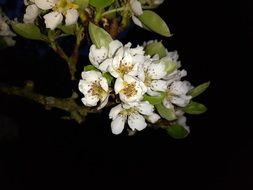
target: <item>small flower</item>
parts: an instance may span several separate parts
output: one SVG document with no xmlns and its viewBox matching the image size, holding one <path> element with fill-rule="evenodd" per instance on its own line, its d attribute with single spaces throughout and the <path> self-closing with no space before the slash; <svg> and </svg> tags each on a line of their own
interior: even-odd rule
<svg viewBox="0 0 253 190">
<path fill-rule="evenodd" d="M 65 24 L 68 25 L 75 24 L 78 18 L 79 14 L 77 10 L 78 6 L 77 4 L 73 3 L 73 0 L 36 0 L 34 1 L 36 5 L 36 6 L 43 10 L 51 10 L 52 8 L 52 11 L 42 17 L 45 19 L 46 28 L 51 28 L 49 29 L 54 30 L 63 20 L 63 16 L 65 16 Z"/>
<path fill-rule="evenodd" d="M 121 101 L 122 101 L 129 104 L 134 103 L 143 99 L 143 95 L 146 93 L 147 89 L 143 82 L 138 79 L 138 78 L 128 75 L 124 75 L 123 79 L 121 78 L 117 78 L 114 88 L 115 92 L 115 94 L 119 94 Z"/>
<path fill-rule="evenodd" d="M 109 118 L 113 120 L 111 123 L 111 129 L 113 134 L 119 134 L 123 131 L 126 121 L 127 121 L 129 126 L 132 131 L 136 130 L 140 131 L 146 128 L 147 124 L 145 120 L 144 116 L 153 118 L 149 120 L 150 122 L 155 123 L 160 117 L 156 114 L 154 112 L 154 106 L 149 103 L 150 102 L 144 101 L 131 106 L 126 104 L 120 104 L 113 108 L 111 110 L 109 114 Z"/>
<path fill-rule="evenodd" d="M 163 105 L 167 108 L 174 108 L 173 104 L 178 106 L 180 107 L 184 107 L 188 104 L 192 97 L 187 95 L 186 95 L 189 90 L 193 88 L 192 87 L 188 81 L 175 81 L 171 83 L 166 92 L 166 93 L 165 97 L 163 101 Z"/>
<path fill-rule="evenodd" d="M 108 82 L 107 81 L 102 75 L 100 72 L 92 70 L 93 71 L 90 71 L 82 72 L 82 78 L 79 83 L 79 89 L 84 95 L 84 97 L 82 99 L 83 104 L 86 106 L 96 106 L 99 100 L 100 102 L 100 106 L 97 108 L 99 109 L 103 108 L 107 103 L 108 102 L 109 94 Z"/>
<path fill-rule="evenodd" d="M 28 5 L 26 8 L 26 14 L 25 12 L 24 17 L 23 19 L 24 23 L 34 23 L 34 21 L 40 13 L 40 11 L 38 7 L 34 4 L 30 4 L 32 5 Z"/>
<path fill-rule="evenodd" d="M 142 13 L 143 15 L 143 12 L 141 4 L 138 0 L 130 0 L 130 7 L 132 11 L 132 19 L 135 24 L 141 27 L 143 27 L 142 23 L 141 22 L 138 18 L 138 15 L 139 17 Z"/>
<path fill-rule="evenodd" d="M 139 73 L 138 78 L 140 78 L 144 83 L 147 87 L 147 93 L 152 96 L 157 96 L 161 93 L 158 92 L 162 92 L 166 91 L 168 83 L 164 80 L 160 80 L 167 75 L 166 66 L 164 61 L 162 60 L 155 60 L 149 59 L 145 61 L 142 68 Z"/>
</svg>

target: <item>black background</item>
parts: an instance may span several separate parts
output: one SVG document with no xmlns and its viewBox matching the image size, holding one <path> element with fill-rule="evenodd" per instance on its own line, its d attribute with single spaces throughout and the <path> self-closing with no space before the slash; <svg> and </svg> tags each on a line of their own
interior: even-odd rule
<svg viewBox="0 0 253 190">
<path fill-rule="evenodd" d="M 169 50 L 178 50 L 183 67 L 188 71 L 187 79 L 195 85 L 211 80 L 211 85 L 205 94 L 198 97 L 198 101 L 203 102 L 208 108 L 208 112 L 199 116 L 189 116 L 187 122 L 191 129 L 191 133 L 185 140 L 172 140 L 163 130 L 146 129 L 131 138 L 125 135 L 116 136 L 111 134 L 108 116 L 109 110 L 105 110 L 101 115 L 90 115 L 85 124 L 79 125 L 72 121 L 65 121 L 58 118 L 63 114 L 57 110 L 47 111 L 41 106 L 27 99 L 0 94 L 0 135 L 1 139 L 0 172 L 4 176 L 0 185 L 6 185 L 10 188 L 15 187 L 31 187 L 35 189 L 42 187 L 81 189 L 86 187 L 90 189 L 113 187 L 120 189 L 130 188 L 173 189 L 253 189 L 252 139 L 251 134 L 252 121 L 243 105 L 249 107 L 250 102 L 249 95 L 250 86 L 245 85 L 250 75 L 246 74 L 250 65 L 249 53 L 252 42 L 252 18 L 249 14 L 250 10 L 248 3 L 234 3 L 222 1 L 191 1 L 171 0 L 166 2 L 155 11 L 167 22 L 174 36 L 170 38 L 164 38 L 135 27 L 130 30 L 123 42 L 131 41 L 135 45 L 151 39 L 161 39 Z M 71 93 L 66 90 L 71 84 L 66 79 L 67 68 L 57 56 L 50 52 L 38 58 L 35 53 L 38 46 L 32 42 L 25 46 L 20 37 L 16 47 L 1 51 L 0 78 L 1 82 L 16 85 L 22 85 L 25 80 L 34 79 L 37 91 L 45 94 L 64 97 Z M 80 68 L 87 60 L 81 57 Z"/>
</svg>

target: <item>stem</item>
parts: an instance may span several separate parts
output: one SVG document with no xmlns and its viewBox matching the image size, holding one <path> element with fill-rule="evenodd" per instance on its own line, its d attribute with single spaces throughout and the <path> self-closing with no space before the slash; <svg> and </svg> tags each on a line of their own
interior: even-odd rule
<svg viewBox="0 0 253 190">
<path fill-rule="evenodd" d="M 66 118 L 69 119 L 73 119 L 79 123 L 81 123 L 85 121 L 85 117 L 86 117 L 88 113 L 95 113 L 99 112 L 99 111 L 95 109 L 91 109 L 84 106 L 78 105 L 75 100 L 76 96 L 73 96 L 69 98 L 57 98 L 49 96 L 42 95 L 33 91 L 33 84 L 30 80 L 25 87 L 12 87 L 0 84 L 0 91 L 1 91 L 9 95 L 16 95 L 18 96 L 27 98 L 32 100 L 38 103 L 43 105 L 47 109 L 57 108 L 65 111 L 70 113 L 70 116 Z"/>
<path fill-rule="evenodd" d="M 122 11 L 126 11 L 129 9 L 126 7 L 119 7 L 121 8 L 112 9 L 107 11 L 103 13 L 102 12 L 102 17 L 109 14 L 116 12 Z"/>
</svg>

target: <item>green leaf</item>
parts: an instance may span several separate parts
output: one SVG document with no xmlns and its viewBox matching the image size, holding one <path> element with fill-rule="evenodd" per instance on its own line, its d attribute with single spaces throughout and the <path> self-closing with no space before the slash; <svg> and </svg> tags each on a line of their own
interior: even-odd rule
<svg viewBox="0 0 253 190">
<path fill-rule="evenodd" d="M 202 84 L 197 86 L 197 87 L 194 88 L 190 90 L 187 94 L 188 95 L 192 96 L 193 98 L 199 95 L 205 91 L 209 86 L 210 85 L 210 81 L 207 82 Z"/>
<path fill-rule="evenodd" d="M 167 131 L 167 132 L 172 138 L 177 139 L 182 139 L 186 137 L 187 135 L 188 137 L 189 131 L 182 126 L 178 124 L 175 124 L 170 126 L 166 129 Z"/>
<path fill-rule="evenodd" d="M 74 3 L 78 5 L 78 10 L 82 11 L 88 6 L 89 2 L 89 0 L 74 0 Z"/>
<path fill-rule="evenodd" d="M 101 9 L 109 6 L 115 1 L 113 0 L 90 0 L 89 3 L 91 5 L 96 8 Z"/>
<path fill-rule="evenodd" d="M 11 25 L 14 31 L 21 36 L 28 39 L 37 40 L 43 40 L 43 34 L 41 33 L 39 28 L 35 25 L 30 23 L 26 24 L 22 23 L 12 22 L 12 24 Z"/>
<path fill-rule="evenodd" d="M 56 28 L 58 28 L 64 32 L 66 34 L 70 35 L 74 35 L 75 34 L 75 30 L 76 26 L 75 24 L 71 25 L 67 25 L 69 26 L 64 25 L 60 25 Z"/>
<path fill-rule="evenodd" d="M 156 108 L 161 117 L 169 121 L 174 120 L 177 118 L 173 109 L 167 109 L 169 108 L 164 107 L 162 103 L 155 105 Z"/>
<path fill-rule="evenodd" d="M 89 34 L 92 41 L 97 47 L 97 48 L 101 48 L 103 46 L 107 48 L 108 48 L 109 43 L 113 40 L 110 35 L 110 34 L 106 32 L 103 28 L 99 27 L 94 24 L 90 22 L 89 25 Z"/>
<path fill-rule="evenodd" d="M 142 15 L 141 15 L 138 17 L 143 24 L 147 27 L 154 32 L 155 32 L 159 34 L 167 37 L 171 36 L 170 31 L 167 25 L 163 19 L 158 15 L 154 12 L 149 10 L 144 10 Z"/>
<path fill-rule="evenodd" d="M 162 100 L 163 100 L 165 95 L 163 94 L 165 93 L 160 93 L 160 95 L 158 96 L 150 96 L 146 94 L 145 93 L 143 97 L 143 101 L 147 101 L 151 104 L 154 105 L 161 104 Z"/>
<path fill-rule="evenodd" d="M 113 77 L 109 72 L 105 72 L 107 73 L 103 73 L 103 77 L 106 78 L 107 82 L 108 82 L 109 86 L 111 85 L 114 78 Z"/>
<path fill-rule="evenodd" d="M 145 49 L 145 53 L 148 55 L 153 56 L 156 54 L 160 55 L 159 56 L 159 58 L 165 57 L 166 55 L 166 49 L 161 42 L 154 42 L 152 43 L 147 45 Z"/>
<path fill-rule="evenodd" d="M 84 66 L 84 71 L 98 70 L 95 66 L 91 65 L 86 65 L 88 66 Z"/>
<path fill-rule="evenodd" d="M 201 114 L 207 111 L 207 108 L 203 104 L 192 101 L 185 107 L 181 109 L 185 112 L 185 113 L 197 115 L 197 114 Z"/>
</svg>

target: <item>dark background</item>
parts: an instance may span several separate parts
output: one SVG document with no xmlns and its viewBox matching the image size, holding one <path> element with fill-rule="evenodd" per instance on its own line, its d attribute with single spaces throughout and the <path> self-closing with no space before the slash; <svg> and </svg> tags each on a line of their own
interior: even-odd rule
<svg viewBox="0 0 253 190">
<path fill-rule="evenodd" d="M 249 70 L 250 63 L 249 54 L 252 49 L 253 18 L 250 14 L 250 6 L 246 3 L 218 1 L 191 1 L 171 0 L 166 2 L 155 11 L 167 22 L 174 36 L 170 38 L 164 38 L 135 27 L 130 30 L 123 42 L 132 41 L 135 45 L 151 39 L 161 39 L 169 50 L 178 50 L 183 67 L 189 72 L 187 78 L 194 86 L 210 80 L 211 85 L 207 92 L 198 97 L 198 101 L 203 102 L 208 108 L 208 112 L 199 116 L 189 116 L 187 122 L 191 129 L 191 133 L 185 140 L 172 140 L 163 130 L 146 129 L 131 138 L 125 135 L 116 136 L 111 134 L 108 116 L 109 110 L 105 110 L 101 115 L 90 115 L 85 124 L 79 125 L 72 121 L 65 121 L 58 118 L 64 113 L 55 110 L 47 111 L 42 106 L 24 98 L 0 94 L 0 172 L 4 177 L 0 178 L 0 189 L 6 189 L 16 187 L 28 187 L 36 189 L 43 187 L 78 189 L 82 188 L 95 189 L 99 187 L 115 187 L 119 189 L 133 188 L 170 189 L 240 189 L 244 190 L 253 189 L 252 139 L 251 135 L 252 120 L 243 105 L 249 107 L 250 102 L 249 95 L 250 86 L 246 85 L 250 75 L 245 73 Z M 66 90 L 71 85 L 67 78 L 67 68 L 61 60 L 42 44 L 31 42 L 18 38 L 16 47 L 0 51 L 0 82 L 18 86 L 23 85 L 26 80 L 32 79 L 35 83 L 37 91 L 45 94 L 62 97 L 66 97 L 71 93 Z M 88 60 L 81 56 L 80 67 Z M 9 4 L 5 9 L 14 8 L 15 4 Z"/>
</svg>

